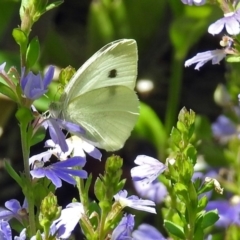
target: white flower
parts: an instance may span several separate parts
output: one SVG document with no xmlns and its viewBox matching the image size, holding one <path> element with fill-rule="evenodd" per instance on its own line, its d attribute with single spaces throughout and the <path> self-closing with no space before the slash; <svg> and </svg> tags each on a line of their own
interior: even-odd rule
<svg viewBox="0 0 240 240">
<path fill-rule="evenodd" d="M 193 3 L 198 6 L 202 5 L 206 3 L 206 0 L 181 0 L 182 2 L 183 3 L 189 5 L 193 5 Z"/>
<path fill-rule="evenodd" d="M 69 137 L 71 138 L 66 139 L 66 142 L 68 147 L 68 151 L 63 153 L 59 145 L 54 143 L 51 139 L 46 141 L 45 146 L 46 147 L 50 147 L 52 148 L 51 152 L 55 155 L 61 160 L 64 160 L 72 153 L 73 158 L 75 156 L 86 157 L 86 156 L 85 152 L 92 157 L 96 159 L 101 160 L 101 157 L 102 155 L 100 151 L 92 145 L 86 142 L 80 138 L 76 136 Z"/>
</svg>

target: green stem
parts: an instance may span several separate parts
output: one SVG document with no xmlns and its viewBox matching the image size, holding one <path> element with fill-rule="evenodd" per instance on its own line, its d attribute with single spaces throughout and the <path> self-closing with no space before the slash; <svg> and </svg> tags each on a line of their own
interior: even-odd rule
<svg viewBox="0 0 240 240">
<path fill-rule="evenodd" d="M 165 120 L 165 124 L 166 134 L 169 135 L 173 126 L 176 121 L 178 108 L 179 108 L 179 102 L 181 90 L 182 79 L 183 65 L 183 61 L 182 59 L 178 59 L 175 54 L 173 58 L 171 68 L 171 74 L 169 82 L 168 98 L 167 103 L 166 113 Z"/>
<path fill-rule="evenodd" d="M 104 239 L 105 235 L 105 230 L 104 232 L 105 228 L 105 222 L 107 215 L 107 213 L 103 207 L 102 209 L 101 218 L 99 226 L 99 240 L 100 240 Z"/>
<path fill-rule="evenodd" d="M 87 212 L 88 210 L 89 203 L 88 194 L 88 190 L 86 193 L 84 185 L 84 180 L 82 178 L 78 177 L 75 178 L 75 179 L 77 183 L 77 187 L 79 192 L 80 201 L 83 205 L 84 207 L 84 211 Z M 75 168 L 80 170 L 82 168 Z"/>
<path fill-rule="evenodd" d="M 20 130 L 22 147 L 24 166 L 24 170 L 27 182 L 26 188 L 23 189 L 24 193 L 28 203 L 29 224 L 30 230 L 30 235 L 32 236 L 36 234 L 35 218 L 34 209 L 34 199 L 33 192 L 31 188 L 31 180 L 29 164 L 29 159 L 30 149 L 28 144 L 26 127 L 25 124 L 20 123 Z M 30 190 L 29 188 L 30 185 Z"/>
</svg>

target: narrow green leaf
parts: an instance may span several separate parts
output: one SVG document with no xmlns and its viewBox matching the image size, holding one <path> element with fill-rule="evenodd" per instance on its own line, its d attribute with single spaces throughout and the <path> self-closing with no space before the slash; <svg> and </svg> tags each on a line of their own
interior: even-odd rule
<svg viewBox="0 0 240 240">
<path fill-rule="evenodd" d="M 0 93 L 1 93 L 6 96 L 8 97 L 15 102 L 17 102 L 17 98 L 14 91 L 12 90 L 13 89 L 4 84 L 0 82 Z"/>
<path fill-rule="evenodd" d="M 203 196 L 203 197 L 199 199 L 198 204 L 198 212 L 199 212 L 205 209 L 207 205 L 208 201 L 208 199 L 206 195 Z"/>
<path fill-rule="evenodd" d="M 211 226 L 216 222 L 217 222 L 219 218 L 218 213 L 218 211 L 217 210 L 213 210 L 208 212 L 203 216 L 202 225 L 201 224 L 202 229 L 204 229 Z"/>
<path fill-rule="evenodd" d="M 87 196 L 89 195 L 89 190 L 92 180 L 92 174 L 90 173 L 85 183 L 84 191 Z"/>
<path fill-rule="evenodd" d="M 240 57 L 239 56 L 229 55 L 231 56 L 227 56 L 226 59 L 227 62 L 240 62 Z"/>
<path fill-rule="evenodd" d="M 185 240 L 186 238 L 182 227 L 170 221 L 166 220 L 164 220 L 164 225 L 167 231 L 171 234 L 178 237 L 178 238 L 183 239 Z"/>
<path fill-rule="evenodd" d="M 179 145 L 182 139 L 181 136 L 181 134 L 177 128 L 173 127 L 170 135 L 171 136 L 171 140 L 178 148 L 179 146 Z"/>
<path fill-rule="evenodd" d="M 36 145 L 38 143 L 44 140 L 44 139 L 46 135 L 46 131 L 44 127 L 40 127 L 42 128 L 39 128 L 37 132 L 33 135 L 30 141 L 30 146 Z"/>
<path fill-rule="evenodd" d="M 98 177 L 95 182 L 94 187 L 94 191 L 96 198 L 100 201 L 102 201 L 104 198 L 105 191 L 104 190 L 104 185 L 100 178 Z"/>
<path fill-rule="evenodd" d="M 39 57 L 40 53 L 40 47 L 39 42 L 37 37 L 36 37 L 32 39 L 28 46 L 26 54 L 26 59 L 28 68 L 32 68 L 37 61 Z"/>
<path fill-rule="evenodd" d="M 6 161 L 4 161 L 4 165 L 6 170 L 11 177 L 16 181 L 21 188 L 22 188 L 22 180 L 21 178 L 17 173 L 12 167 L 11 164 L 10 164 Z"/>
<path fill-rule="evenodd" d="M 47 6 L 45 10 L 48 11 L 61 5 L 64 1 L 60 1 L 62 0 L 58 1 L 52 3 Z"/>
</svg>

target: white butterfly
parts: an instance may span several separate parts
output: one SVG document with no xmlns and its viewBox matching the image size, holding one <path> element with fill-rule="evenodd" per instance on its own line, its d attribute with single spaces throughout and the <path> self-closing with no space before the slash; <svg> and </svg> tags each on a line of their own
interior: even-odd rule
<svg viewBox="0 0 240 240">
<path fill-rule="evenodd" d="M 136 81 L 137 71 L 137 62 L 138 58 L 136 41 L 131 39 L 123 39 L 109 43 L 97 52 L 79 68 L 66 86 L 59 102 L 50 104 L 50 112 L 53 117 L 62 119 L 79 125 L 85 129 L 86 134 L 79 136 L 82 138 L 97 147 L 102 148 L 108 151 L 114 151 L 121 148 L 129 136 L 137 120 L 139 113 L 139 103 L 138 98 L 134 90 Z"/>
</svg>

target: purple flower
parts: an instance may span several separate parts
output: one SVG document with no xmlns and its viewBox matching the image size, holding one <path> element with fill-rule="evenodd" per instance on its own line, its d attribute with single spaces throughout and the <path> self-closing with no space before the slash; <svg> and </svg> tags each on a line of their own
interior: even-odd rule
<svg viewBox="0 0 240 240">
<path fill-rule="evenodd" d="M 84 209 L 82 204 L 78 202 L 74 202 L 67 205 L 66 208 L 61 211 L 61 215 L 58 219 L 54 221 L 50 228 L 51 229 L 50 231 L 52 236 L 57 235 L 57 237 L 62 239 L 67 239 L 71 234 L 76 225 L 79 221 L 84 213 Z"/>
<path fill-rule="evenodd" d="M 193 64 L 197 63 L 197 65 L 195 67 L 196 70 L 200 70 L 198 69 L 203 66 L 205 63 L 211 60 L 212 60 L 212 64 L 218 64 L 222 59 L 226 57 L 226 53 L 225 49 L 219 49 L 215 50 L 199 53 L 197 55 L 190 59 L 185 62 L 185 67 L 187 67 Z"/>
<path fill-rule="evenodd" d="M 156 179 L 166 168 L 166 166 L 158 160 L 154 158 L 143 155 L 138 155 L 134 162 L 135 162 L 138 166 L 131 169 L 131 174 L 133 181 L 140 181 L 143 183 L 150 183 Z"/>
<path fill-rule="evenodd" d="M 154 240 L 152 239 L 159 240 L 166 240 L 166 238 L 154 227 L 148 224 L 142 224 L 134 231 L 133 231 L 132 235 L 134 240 Z"/>
<path fill-rule="evenodd" d="M 240 10 L 235 11 L 237 12 L 230 12 L 223 15 L 225 16 L 209 26 L 208 31 L 209 33 L 213 35 L 218 34 L 223 30 L 224 26 L 225 26 L 227 33 L 231 35 L 236 35 L 240 33 Z"/>
<path fill-rule="evenodd" d="M 55 144 L 58 144 L 63 152 L 67 152 L 68 151 L 68 147 L 65 138 L 65 136 L 59 126 L 55 119 L 51 118 L 49 118 L 42 122 L 42 126 L 46 129 L 48 128 L 49 129 L 49 133 L 51 138 Z"/>
<path fill-rule="evenodd" d="M 214 136 L 225 142 L 225 140 L 229 139 L 229 137 L 237 133 L 237 129 L 233 122 L 230 119 L 223 115 L 222 115 L 218 117 L 215 123 L 212 124 L 212 131 Z"/>
<path fill-rule="evenodd" d="M 133 228 L 135 223 L 134 219 L 134 215 L 130 214 L 127 215 L 125 214 L 117 226 L 113 231 L 111 238 L 111 240 L 127 240 L 134 239 L 131 237 Z"/>
<path fill-rule="evenodd" d="M 62 186 L 62 182 L 61 179 L 71 184 L 75 185 L 76 183 L 75 179 L 70 175 L 72 175 L 77 176 L 81 178 L 87 178 L 87 172 L 83 170 L 70 169 L 70 167 L 80 166 L 82 167 L 84 166 L 86 162 L 85 158 L 79 157 L 75 157 L 71 158 L 68 158 L 70 159 L 64 161 L 55 163 L 45 167 L 43 162 L 35 162 L 34 167 L 34 169 L 30 171 L 31 174 L 33 178 L 39 178 L 46 177 L 58 188 Z"/>
<path fill-rule="evenodd" d="M 120 203 L 118 204 L 120 204 L 122 208 L 129 207 L 137 210 L 144 211 L 157 214 L 155 208 L 149 206 L 155 206 L 155 204 L 153 201 L 140 199 L 137 196 L 133 195 L 129 197 L 127 197 L 127 193 L 128 194 L 126 190 L 121 190 L 115 195 L 114 196 L 115 201 Z"/>
<path fill-rule="evenodd" d="M 50 147 L 53 149 L 51 150 L 60 160 L 62 159 L 66 159 L 69 155 L 74 156 L 72 157 L 78 156 L 86 158 L 86 156 L 85 152 L 92 157 L 96 159 L 101 160 L 102 155 L 100 151 L 92 145 L 84 141 L 80 138 L 76 136 L 69 137 L 71 138 L 66 139 L 66 142 L 68 147 L 68 151 L 63 153 L 59 145 L 54 143 L 52 140 L 47 140 L 45 143 L 45 147 Z"/>
<path fill-rule="evenodd" d="M 64 153 L 68 151 L 68 146 L 66 142 L 65 137 L 61 129 L 65 129 L 69 132 L 73 132 L 77 134 L 81 135 L 85 133 L 85 130 L 80 126 L 76 124 L 69 122 L 64 121 L 60 119 L 55 119 L 50 117 L 50 118 L 44 120 L 42 123 L 45 129 L 49 128 L 49 133 L 51 138 L 55 144 L 59 145 L 61 149 Z M 99 158 L 101 154 L 99 151 L 93 151 L 92 149 L 93 158 L 96 154 L 96 157 L 94 158 Z"/>
<path fill-rule="evenodd" d="M 206 3 L 206 0 L 181 0 L 182 2 L 183 3 L 189 5 L 193 5 L 194 4 L 198 6 L 202 5 Z"/>
<path fill-rule="evenodd" d="M 133 181 L 133 182 L 135 189 L 140 197 L 146 199 L 151 200 L 157 204 L 163 202 L 163 201 L 168 194 L 166 186 L 162 183 L 158 181 L 155 181 L 149 184 L 142 184 L 141 182 Z"/>
<path fill-rule="evenodd" d="M 55 120 L 61 128 L 62 128 L 68 131 L 69 132 L 75 133 L 77 135 L 84 135 L 86 132 L 84 128 L 77 124 L 70 122 L 68 122 L 64 120 L 57 118 Z"/>
<path fill-rule="evenodd" d="M 12 234 L 10 226 L 8 222 L 3 220 L 0 220 L 0 239 L 3 240 L 12 240 Z"/>
<path fill-rule="evenodd" d="M 21 76 L 21 79 L 20 84 L 23 92 L 26 97 L 33 100 L 37 99 L 47 92 L 48 85 L 49 85 L 53 78 L 54 72 L 54 67 L 52 66 L 50 66 L 43 79 L 39 72 L 39 74 L 35 75 L 30 71 L 26 76 L 24 76 L 25 72 L 25 69 L 23 68 Z"/>
<path fill-rule="evenodd" d="M 26 199 L 24 201 L 23 206 L 21 206 L 18 200 L 14 199 L 7 201 L 5 203 L 6 210 L 5 208 L 0 208 L 0 220 L 3 220 L 8 221 L 13 218 L 15 218 L 21 222 L 22 222 L 23 218 L 25 218 L 27 215 L 27 211 L 28 205 Z"/>
<path fill-rule="evenodd" d="M 234 224 L 240 226 L 240 203 L 232 204 L 228 201 L 224 200 L 220 200 L 216 201 L 210 201 L 207 206 L 206 209 L 208 211 L 216 209 L 218 210 L 219 217 L 220 217 L 216 224 L 217 227 L 225 227 L 225 228 L 232 224 Z"/>
</svg>

